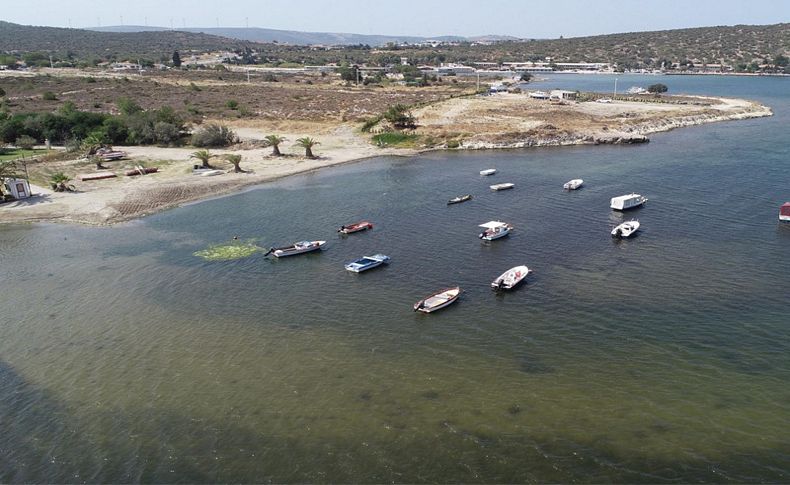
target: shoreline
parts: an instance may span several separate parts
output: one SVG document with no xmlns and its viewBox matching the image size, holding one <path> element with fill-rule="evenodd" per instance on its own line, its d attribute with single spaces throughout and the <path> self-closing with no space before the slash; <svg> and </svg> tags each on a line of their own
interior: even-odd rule
<svg viewBox="0 0 790 485">
<path fill-rule="evenodd" d="M 294 175 L 304 175 L 324 168 L 362 162 L 373 158 L 390 156 L 411 157 L 430 152 L 493 149 L 520 149 L 537 147 L 641 143 L 649 142 L 648 135 L 684 127 L 720 122 L 772 116 L 771 108 L 754 102 L 729 98 L 716 98 L 724 103 L 726 108 L 716 112 L 692 113 L 672 112 L 647 121 L 641 120 L 604 133 L 590 128 L 558 134 L 524 134 L 516 141 L 469 140 L 454 148 L 441 147 L 423 148 L 382 148 L 374 146 L 367 137 L 359 135 L 353 125 L 339 125 L 319 136 L 328 139 L 317 159 L 312 160 L 293 154 L 278 158 L 269 157 L 267 149 L 238 149 L 216 150 L 215 154 L 234 153 L 256 158 L 242 162 L 242 168 L 249 169 L 250 173 L 226 173 L 213 177 L 196 177 L 179 164 L 185 162 L 191 167 L 188 148 L 123 147 L 135 161 L 161 159 L 163 153 L 171 157 L 161 173 L 136 177 L 120 177 L 111 181 L 83 182 L 78 187 L 81 191 L 74 193 L 55 193 L 39 187 L 31 188 L 37 195 L 32 198 L 0 205 L 0 224 L 49 223 L 68 223 L 101 227 L 125 223 L 188 204 L 197 203 L 238 193 Z M 466 101 L 453 100 L 445 112 Z M 584 109 L 611 109 L 606 105 L 589 107 Z M 634 108 L 626 103 L 618 103 L 619 107 Z M 299 134 L 288 134 L 291 140 Z"/>
</svg>

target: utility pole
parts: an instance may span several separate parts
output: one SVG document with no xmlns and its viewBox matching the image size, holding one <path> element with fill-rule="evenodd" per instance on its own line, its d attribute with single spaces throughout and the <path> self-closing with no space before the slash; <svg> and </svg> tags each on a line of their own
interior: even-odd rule
<svg viewBox="0 0 790 485">
<path fill-rule="evenodd" d="M 250 82 L 250 68 L 247 68 L 247 81 L 249 85 Z"/>
<path fill-rule="evenodd" d="M 54 68 L 53 59 L 52 60 L 52 56 L 50 53 L 49 57 L 50 63 L 50 67 L 53 68 Z"/>
<path fill-rule="evenodd" d="M 614 88 L 613 97 L 616 97 L 617 89 L 617 84 L 618 78 L 615 78 Z"/>
</svg>

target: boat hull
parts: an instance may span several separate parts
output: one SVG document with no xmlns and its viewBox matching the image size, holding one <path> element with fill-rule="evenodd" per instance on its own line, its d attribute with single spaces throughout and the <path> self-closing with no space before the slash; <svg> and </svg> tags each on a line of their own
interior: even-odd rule
<svg viewBox="0 0 790 485">
<path fill-rule="evenodd" d="M 510 183 L 505 183 L 507 184 L 501 184 L 491 185 L 490 188 L 493 191 L 500 191 L 512 189 L 514 188 L 514 184 Z"/>
<path fill-rule="evenodd" d="M 524 266 L 518 266 L 510 269 L 492 281 L 491 286 L 494 290 L 510 290 L 515 288 L 525 280 L 530 271 L 528 267 Z"/>
<path fill-rule="evenodd" d="M 451 205 L 460 203 L 468 201 L 474 198 L 470 195 L 465 195 L 467 196 L 458 197 L 451 199 L 447 202 L 447 205 Z"/>
<path fill-rule="evenodd" d="M 492 175 L 496 173 L 496 169 L 486 169 L 488 170 L 483 170 L 479 172 L 481 176 L 488 176 Z"/>
<path fill-rule="evenodd" d="M 576 190 L 582 187 L 583 183 L 583 180 L 579 179 L 574 179 L 564 184 L 563 187 L 566 190 Z"/>
<path fill-rule="evenodd" d="M 640 224 L 636 221 L 631 221 L 629 222 L 623 223 L 615 227 L 611 232 L 612 237 L 619 238 L 628 238 L 632 236 L 639 230 Z"/>
<path fill-rule="evenodd" d="M 623 196 L 612 198 L 610 204 L 611 209 L 619 211 L 625 211 L 637 208 L 645 204 L 648 200 L 647 198 L 638 194 L 631 194 L 628 196 Z"/>
<path fill-rule="evenodd" d="M 345 269 L 351 272 L 360 273 L 389 263 L 390 257 L 383 255 L 378 255 L 374 257 L 364 257 L 360 259 L 344 265 Z"/>
<path fill-rule="evenodd" d="M 414 311 L 418 311 L 424 313 L 432 313 L 448 306 L 457 301 L 461 293 L 460 286 L 443 290 L 415 303 L 413 307 Z"/>
<path fill-rule="evenodd" d="M 373 224 L 368 222 L 362 222 L 358 223 L 340 227 L 337 231 L 343 234 L 350 234 L 367 230 L 373 228 Z"/>
<path fill-rule="evenodd" d="M 280 258 L 298 255 L 320 250 L 325 243 L 325 241 L 314 241 L 312 246 L 304 247 L 297 247 L 279 248 L 272 250 L 272 253 L 275 257 Z"/>
<path fill-rule="evenodd" d="M 481 233 L 479 236 L 480 239 L 487 241 L 491 241 L 499 239 L 509 235 L 512 229 L 508 229 L 497 233 L 489 235 L 485 233 Z"/>
</svg>

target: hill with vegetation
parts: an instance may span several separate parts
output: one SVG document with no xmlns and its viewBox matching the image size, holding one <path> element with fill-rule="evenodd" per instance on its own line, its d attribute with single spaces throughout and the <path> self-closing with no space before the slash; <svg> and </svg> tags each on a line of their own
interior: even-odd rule
<svg viewBox="0 0 790 485">
<path fill-rule="evenodd" d="M 365 64 L 382 66 L 400 63 L 401 57 L 406 57 L 411 65 L 447 63 L 547 61 L 554 62 L 596 62 L 614 64 L 619 70 L 640 69 L 686 69 L 721 65 L 732 71 L 747 72 L 783 72 L 790 55 L 790 24 L 719 26 L 648 32 L 638 32 L 560 39 L 507 40 L 491 39 L 487 42 L 461 41 L 454 40 L 435 46 L 420 46 L 409 43 L 390 43 L 382 47 L 369 47 L 372 43 L 322 48 L 293 44 L 307 39 L 308 33 L 284 31 L 268 31 L 294 34 L 286 43 L 260 43 L 201 33 L 166 30 L 138 32 L 107 32 L 47 27 L 33 27 L 0 22 L 0 45 L 5 52 L 26 53 L 34 52 L 52 54 L 60 61 L 99 59 L 104 60 L 168 60 L 174 51 L 232 51 L 243 53 L 236 62 L 276 65 L 315 65 L 331 63 Z M 218 29 L 219 34 L 251 38 L 268 29 Z M 353 34 L 322 34 L 321 42 L 343 44 L 351 41 Z"/>
<path fill-rule="evenodd" d="M 153 60 L 170 59 L 174 50 L 205 52 L 210 51 L 240 51 L 257 47 L 254 43 L 206 34 L 174 31 L 132 32 L 116 33 L 98 32 L 89 30 L 53 27 L 27 26 L 0 21 L 0 49 L 6 53 L 41 53 L 50 54 L 58 60 L 78 60 L 86 62 L 92 60 L 121 60 L 143 58 Z"/>
</svg>

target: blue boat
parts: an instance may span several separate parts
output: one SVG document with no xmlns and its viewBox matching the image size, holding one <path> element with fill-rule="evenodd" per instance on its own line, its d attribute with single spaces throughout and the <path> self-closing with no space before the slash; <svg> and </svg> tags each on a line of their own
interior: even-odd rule
<svg viewBox="0 0 790 485">
<path fill-rule="evenodd" d="M 351 262 L 344 265 L 346 270 L 353 272 L 358 273 L 377 267 L 383 264 L 387 264 L 390 260 L 388 256 L 381 254 L 377 254 L 372 256 L 364 256 L 364 257 Z"/>
</svg>

